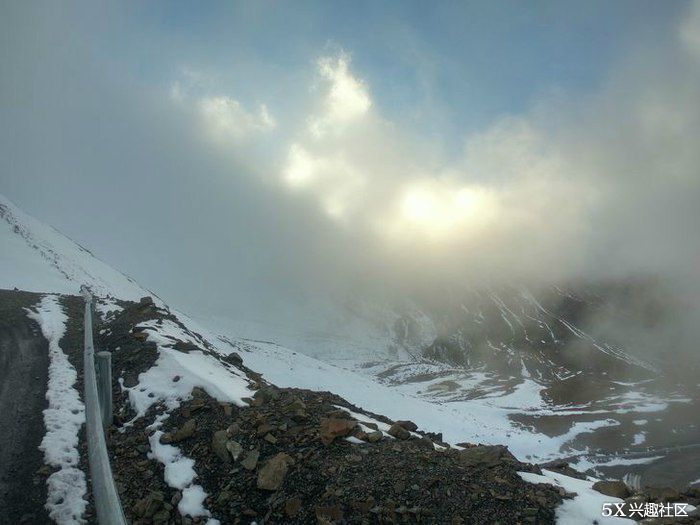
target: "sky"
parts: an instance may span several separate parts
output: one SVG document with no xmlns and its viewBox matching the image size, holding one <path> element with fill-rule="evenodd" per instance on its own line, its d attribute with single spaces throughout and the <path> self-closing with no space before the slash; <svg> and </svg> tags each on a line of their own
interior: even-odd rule
<svg viewBox="0 0 700 525">
<path fill-rule="evenodd" d="M 550 282 L 576 278 L 617 278 L 646 273 L 671 276 L 685 290 L 700 270 L 700 147 L 700 2 L 608 1 L 372 2 L 3 2 L 0 8 L 0 191 L 26 211 L 51 224 L 180 308 L 201 314 L 216 312 L 259 319 L 288 313 L 323 296 L 414 283 Z"/>
</svg>

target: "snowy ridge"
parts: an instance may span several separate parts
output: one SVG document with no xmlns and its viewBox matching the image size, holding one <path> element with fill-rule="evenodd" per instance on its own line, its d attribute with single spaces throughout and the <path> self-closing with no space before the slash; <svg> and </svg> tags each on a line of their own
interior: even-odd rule
<svg viewBox="0 0 700 525">
<path fill-rule="evenodd" d="M 59 232 L 25 213 L 0 194 L 0 243 L 3 247 L 0 257 L 0 261 L 3 271 L 0 275 L 0 287 L 10 289 L 16 287 L 23 290 L 41 292 L 53 292 L 77 295 L 82 284 L 87 285 L 94 294 L 101 296 L 111 296 L 127 300 L 137 300 L 141 297 L 153 294 L 141 287 L 128 277 L 117 271 L 98 259 L 87 250 Z"/>
</svg>

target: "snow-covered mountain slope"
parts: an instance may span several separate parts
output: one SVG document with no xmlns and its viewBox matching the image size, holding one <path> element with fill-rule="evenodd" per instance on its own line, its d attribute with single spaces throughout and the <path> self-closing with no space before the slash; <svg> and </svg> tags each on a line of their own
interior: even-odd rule
<svg viewBox="0 0 700 525">
<path fill-rule="evenodd" d="M 86 285 L 98 296 L 111 296 L 127 300 L 137 300 L 141 297 L 153 294 L 140 286 L 131 279 L 98 259 L 93 254 L 53 228 L 25 213 L 6 198 L 0 194 L 0 269 L 0 288 L 11 289 L 16 288 L 27 291 L 78 294 L 81 285 Z"/>
</svg>

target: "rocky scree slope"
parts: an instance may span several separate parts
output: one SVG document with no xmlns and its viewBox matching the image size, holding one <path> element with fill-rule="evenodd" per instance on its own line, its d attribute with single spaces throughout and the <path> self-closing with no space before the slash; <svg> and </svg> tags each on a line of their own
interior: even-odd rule
<svg viewBox="0 0 700 525">
<path fill-rule="evenodd" d="M 243 405 L 221 402 L 197 387 L 176 408 L 156 401 L 141 418 L 130 402 L 129 389 L 139 385 L 139 377 L 158 361 L 158 350 L 138 326 L 179 321 L 167 311 L 146 300 L 140 303 L 118 302 L 119 307 L 98 321 L 96 347 L 112 352 L 115 377 L 115 426 L 110 432 L 110 448 L 114 453 L 113 464 L 125 509 L 133 523 L 189 523 L 216 519 L 223 523 L 376 523 L 422 522 L 427 523 L 554 523 L 556 506 L 566 494 L 553 486 L 524 483 L 517 471 L 540 472 L 538 467 L 521 463 L 502 446 L 471 446 L 459 451 L 442 442 L 439 435 L 420 432 L 412 422 L 394 422 L 366 412 L 331 393 L 276 387 L 242 366 L 235 355 L 217 356 L 224 366 L 235 367 L 245 373 L 252 392 Z M 197 482 L 207 495 L 202 504 L 207 514 L 194 517 L 180 514 L 183 491 L 166 482 L 168 467 L 156 459 L 155 447 L 176 445 L 182 456 L 192 460 Z M 189 332 L 190 340 L 170 340 L 179 352 L 214 352 L 198 335 Z M 183 379 L 176 375 L 169 379 L 175 384 Z M 159 418 L 164 420 L 161 426 L 152 426 Z"/>
<path fill-rule="evenodd" d="M 580 479 L 586 478 L 561 461 L 540 466 L 519 462 L 506 447 L 461 443 L 455 448 L 442 441 L 442 435 L 421 431 L 411 421 L 394 421 L 366 411 L 329 392 L 277 387 L 244 366 L 238 354 L 222 355 L 201 336 L 187 329 L 172 313 L 145 297 L 141 302 L 111 301 L 111 310 L 103 305 L 96 329 L 98 349 L 112 351 L 115 375 L 115 426 L 110 431 L 110 446 L 119 489 L 127 514 L 134 524 L 169 523 L 447 523 L 555 523 L 558 506 L 575 496 L 559 485 L 525 483 L 520 473 L 542 474 L 542 468 Z M 143 383 L 143 374 L 156 366 L 164 343 L 155 344 L 149 337 L 150 328 L 167 327 L 170 322 L 182 328 L 180 338 L 170 335 L 166 344 L 184 354 L 206 353 L 225 367 L 243 373 L 251 394 L 239 403 L 224 402 L 208 394 L 205 388 L 193 387 L 176 405 L 167 400 L 155 402 L 140 414 L 129 397 Z M 622 482 L 598 482 L 593 488 L 628 505 L 644 502 L 677 502 L 700 503 L 700 491 L 694 488 L 685 491 L 650 489 L 633 491 Z M 188 489 L 178 488 L 170 464 L 162 462 L 162 447 L 177 447 L 179 458 L 192 462 L 196 483 L 203 489 L 200 510 L 192 515 L 181 505 Z M 696 517 L 651 523 L 696 523 Z M 174 386 L 185 379 L 178 374 L 168 378 Z"/>
</svg>

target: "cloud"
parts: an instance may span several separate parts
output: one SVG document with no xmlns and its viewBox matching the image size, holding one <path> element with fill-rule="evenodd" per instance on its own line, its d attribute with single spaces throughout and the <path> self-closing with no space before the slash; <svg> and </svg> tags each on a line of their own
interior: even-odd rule
<svg viewBox="0 0 700 525">
<path fill-rule="evenodd" d="M 356 64 L 348 53 L 316 55 L 327 35 L 292 34 L 291 42 L 255 28 L 259 20 L 231 16 L 242 30 L 231 32 L 229 20 L 209 29 L 190 26 L 186 33 L 153 26 L 129 10 L 104 20 L 105 31 L 95 31 L 96 11 L 53 10 L 52 16 L 26 2 L 10 10 L 27 14 L 0 19 L 9 41 L 0 51 L 8 89 L 0 90 L 5 127 L 2 154 L 8 196 L 100 251 L 105 258 L 181 304 L 219 310 L 236 308 L 236 315 L 269 319 L 273 303 L 286 313 L 314 290 L 380 289 L 388 283 L 421 282 L 436 289 L 464 282 L 550 280 L 580 277 L 623 277 L 644 272 L 670 275 L 691 292 L 700 267 L 700 248 L 695 230 L 700 222 L 700 120 L 698 43 L 700 3 L 694 1 L 679 24 L 668 28 L 668 15 L 642 24 L 657 31 L 639 33 L 627 55 L 610 64 L 611 49 L 605 50 L 606 80 L 587 74 L 585 88 L 576 75 L 585 63 L 562 69 L 534 62 L 522 88 L 494 89 L 519 102 L 500 106 L 482 94 L 501 78 L 506 64 L 518 58 L 516 34 L 493 52 L 464 52 L 449 39 L 427 40 L 420 31 L 392 32 L 388 14 L 375 23 L 388 31 L 368 39 L 364 29 L 342 43 L 364 60 Z M 531 94 L 537 78 L 568 80 L 569 92 Z M 495 107 L 522 107 L 519 100 L 534 97 L 530 110 L 495 115 Z M 465 91 L 471 98 L 452 108 L 464 80 L 483 89 Z M 78 205 L 92 205 L 87 223 L 71 211 Z M 198 31 L 221 31 L 204 44 Z M 482 103 L 477 121 L 461 123 Z M 498 74 L 482 76 L 492 59 Z M 454 131 L 458 125 L 471 126 L 466 137 Z M 638 26 L 631 22 L 620 31 L 627 36 Z M 621 37 L 603 43 L 608 48 L 628 39 Z M 581 61 L 589 48 L 575 46 Z M 123 202 L 137 210 L 124 216 Z M 556 44 L 560 33 L 546 31 Z M 177 68 L 185 57 L 193 66 Z M 294 299 L 285 304 L 282 289 Z M 638 15 L 648 20 L 652 9 Z"/>
<path fill-rule="evenodd" d="M 684 20 L 679 29 L 680 37 L 684 45 L 686 45 L 690 52 L 695 54 L 696 57 L 700 58 L 700 0 L 692 0 L 689 12 L 690 13 Z"/>
<path fill-rule="evenodd" d="M 371 108 L 372 102 L 366 84 L 352 74 L 349 70 L 350 58 L 348 54 L 341 52 L 338 56 L 321 58 L 318 62 L 318 71 L 320 76 L 326 83 L 324 96 L 321 105 L 321 112 L 309 119 L 309 131 L 316 137 L 322 137 L 328 133 L 340 133 L 349 125 L 365 116 Z"/>
<path fill-rule="evenodd" d="M 180 78 L 172 83 L 170 89 L 170 100 L 179 106 L 195 111 L 202 130 L 211 139 L 222 144 L 238 143 L 273 132 L 278 124 L 265 103 L 258 103 L 256 110 L 248 109 L 237 99 L 227 95 L 219 94 L 213 95 L 209 93 L 215 90 L 215 83 L 213 79 L 198 70 L 188 67 L 182 67 L 180 71 Z"/>
<path fill-rule="evenodd" d="M 227 140 L 238 140 L 254 135 L 266 133 L 275 129 L 276 125 L 275 119 L 270 114 L 265 104 L 259 104 L 258 111 L 254 113 L 245 109 L 237 100 L 226 96 L 217 96 L 213 97 L 205 97 L 199 100 L 198 105 L 201 116 L 207 130 L 214 139 Z"/>
<path fill-rule="evenodd" d="M 493 261 L 517 259 L 521 261 L 517 274 L 526 275 L 530 269 L 542 272 L 542 264 L 538 261 L 530 265 L 522 261 L 524 253 L 548 258 L 552 266 L 566 267 L 579 255 L 569 238 L 580 244 L 586 228 L 582 216 L 594 193 L 567 177 L 567 162 L 551 143 L 545 132 L 527 117 L 503 117 L 483 132 L 466 138 L 463 155 L 446 162 L 435 152 L 440 149 L 401 129 L 400 125 L 383 117 L 369 95 L 368 83 L 354 72 L 348 55 L 342 52 L 336 56 L 324 57 L 317 61 L 314 96 L 318 97 L 305 121 L 310 124 L 292 136 L 281 163 L 279 182 L 293 195 L 305 195 L 329 219 L 352 230 L 369 244 L 377 257 L 387 257 L 388 252 L 420 259 L 425 254 L 431 258 L 431 268 L 438 259 L 440 271 L 469 264 L 474 272 L 498 266 L 513 272 L 511 265 Z M 558 207 L 558 220 L 550 221 L 550 209 Z"/>
<path fill-rule="evenodd" d="M 630 61 L 621 60 L 598 91 L 581 97 L 574 93 L 541 98 L 529 113 L 502 116 L 480 132 L 465 137 L 463 154 L 445 159 L 439 144 L 422 143 L 420 135 L 402 129 L 401 123 L 388 121 L 370 95 L 369 82 L 357 74 L 347 53 L 321 58 L 317 63 L 315 96 L 319 99 L 306 119 L 309 125 L 292 138 L 281 168 L 281 182 L 295 195 L 303 194 L 314 199 L 322 213 L 367 237 L 374 237 L 378 250 L 420 258 L 428 250 L 432 272 L 453 276 L 452 267 L 460 267 L 485 278 L 552 279 L 640 272 L 690 271 L 700 258 L 697 243 L 687 243 L 694 222 L 700 223 L 699 154 L 695 137 L 700 136 L 700 106 L 696 89 L 700 67 L 677 50 L 696 41 L 700 6 L 696 1 L 678 27 L 677 40 L 649 54 L 643 68 L 636 67 L 641 49 L 632 50 Z"/>
</svg>

